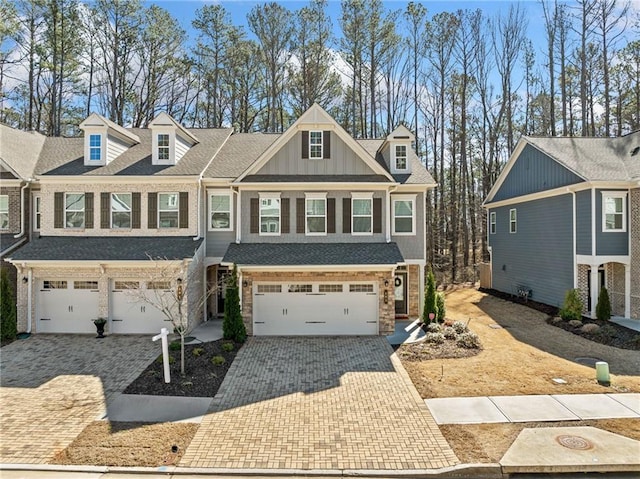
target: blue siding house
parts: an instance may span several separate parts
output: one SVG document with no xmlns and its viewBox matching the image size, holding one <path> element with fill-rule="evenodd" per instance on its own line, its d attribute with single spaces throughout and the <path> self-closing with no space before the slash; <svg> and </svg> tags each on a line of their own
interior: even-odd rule
<svg viewBox="0 0 640 479">
<path fill-rule="evenodd" d="M 554 306 L 561 306 L 567 289 L 579 288 L 585 307 L 585 315 L 594 316 L 599 290 L 605 286 L 609 292 L 614 315 L 640 320 L 640 131 L 618 138 L 522 138 L 483 204 L 487 210 L 488 242 L 491 260 L 492 288 Z"/>
</svg>

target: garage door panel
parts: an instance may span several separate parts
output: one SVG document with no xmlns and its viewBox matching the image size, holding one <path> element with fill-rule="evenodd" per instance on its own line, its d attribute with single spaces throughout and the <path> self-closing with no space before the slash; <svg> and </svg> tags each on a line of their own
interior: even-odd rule
<svg viewBox="0 0 640 479">
<path fill-rule="evenodd" d="M 173 331 L 172 321 L 155 306 L 166 304 L 177 309 L 172 300 L 172 293 L 170 289 L 147 289 L 145 283 L 129 280 L 123 281 L 119 280 L 113 282 L 111 294 L 111 333 L 116 334 L 157 334 L 163 327 Z"/>
<path fill-rule="evenodd" d="M 92 321 L 98 318 L 98 306 L 99 292 L 97 288 L 98 280 L 49 280 L 45 279 L 40 281 L 36 302 L 36 312 L 37 320 L 36 331 L 40 333 L 95 333 L 96 329 Z"/>
</svg>

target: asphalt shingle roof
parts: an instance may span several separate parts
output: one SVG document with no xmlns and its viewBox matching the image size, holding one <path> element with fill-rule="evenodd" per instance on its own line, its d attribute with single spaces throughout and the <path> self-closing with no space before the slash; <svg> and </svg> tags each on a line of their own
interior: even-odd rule
<svg viewBox="0 0 640 479">
<path fill-rule="evenodd" d="M 220 151 L 216 156 L 214 160 L 205 171 L 204 177 L 209 178 L 236 178 L 241 175 L 244 171 L 256 161 L 260 155 L 280 137 L 280 134 L 246 133 L 235 133 L 229 137 Z"/>
<path fill-rule="evenodd" d="M 326 182 L 349 183 L 369 182 L 388 183 L 390 180 L 383 175 L 377 175 L 373 174 L 371 175 L 249 175 L 242 179 L 242 183 L 279 182 L 289 182 L 293 183 L 298 182 Z"/>
<path fill-rule="evenodd" d="M 284 266 L 307 265 L 391 265 L 403 262 L 404 259 L 396 243 L 389 243 L 252 243 L 230 244 L 223 258 L 223 263 L 232 263 L 243 265 Z"/>
<path fill-rule="evenodd" d="M 23 179 L 28 179 L 33 177 L 37 160 L 45 142 L 46 137 L 36 132 L 27 132 L 11 128 L 0 123 L 0 158 L 18 174 Z"/>
<path fill-rule="evenodd" d="M 404 184 L 435 184 L 435 180 L 422 164 L 414 151 L 410 149 L 409 154 L 409 160 L 411 163 L 411 174 L 392 174 L 393 178 L 399 183 Z M 388 171 L 390 171 L 381 153 L 378 151 L 385 140 L 379 139 L 357 139 L 358 143 L 381 165 Z"/>
<path fill-rule="evenodd" d="M 202 242 L 202 239 L 194 241 L 192 237 L 84 237 L 52 236 L 34 239 L 10 257 L 14 260 L 30 260 L 53 261 L 59 260 L 78 261 L 130 261 L 156 259 L 179 260 L 193 257 L 196 251 Z"/>
</svg>

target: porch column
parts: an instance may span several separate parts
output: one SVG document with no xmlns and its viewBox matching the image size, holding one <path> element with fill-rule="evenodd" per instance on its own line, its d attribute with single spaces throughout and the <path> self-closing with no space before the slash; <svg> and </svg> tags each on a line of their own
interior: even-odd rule
<svg viewBox="0 0 640 479">
<path fill-rule="evenodd" d="M 595 318 L 596 311 L 596 307 L 599 294 L 599 290 L 598 271 L 599 265 L 591 265 L 590 274 L 591 298 L 590 310 L 590 314 L 591 318 Z"/>
<path fill-rule="evenodd" d="M 625 272 L 625 318 L 630 318 L 631 316 L 631 268 L 630 264 L 624 264 Z"/>
</svg>

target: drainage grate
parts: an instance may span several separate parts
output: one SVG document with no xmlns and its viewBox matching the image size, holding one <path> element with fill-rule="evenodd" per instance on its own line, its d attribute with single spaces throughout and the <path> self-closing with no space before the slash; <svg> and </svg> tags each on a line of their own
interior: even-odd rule
<svg viewBox="0 0 640 479">
<path fill-rule="evenodd" d="M 588 450 L 593 448 L 593 444 L 585 438 L 579 436 L 569 435 L 561 435 L 556 437 L 556 441 L 562 446 L 574 450 Z"/>
<path fill-rule="evenodd" d="M 604 361 L 602 359 L 591 357 L 578 357 L 574 359 L 574 361 L 580 364 L 591 366 L 595 367 L 596 362 Z"/>
</svg>

